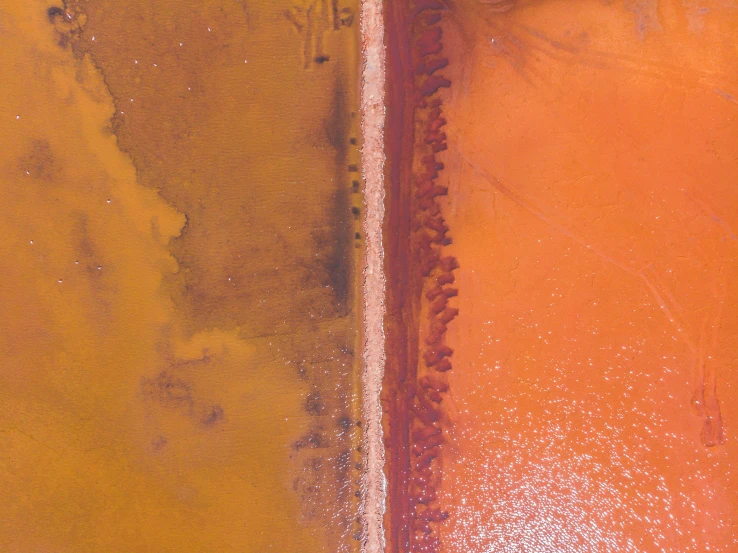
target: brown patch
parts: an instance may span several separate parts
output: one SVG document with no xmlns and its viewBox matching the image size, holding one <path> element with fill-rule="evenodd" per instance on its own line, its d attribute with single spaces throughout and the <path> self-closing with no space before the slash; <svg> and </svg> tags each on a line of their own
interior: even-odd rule
<svg viewBox="0 0 738 553">
<path fill-rule="evenodd" d="M 56 159 L 53 153 L 50 143 L 44 139 L 31 140 L 27 153 L 19 159 L 18 165 L 21 173 L 33 179 L 41 181 L 46 184 L 52 184 L 55 175 L 58 170 L 56 163 Z"/>
<path fill-rule="evenodd" d="M 189 412 L 191 411 L 195 402 L 193 398 L 191 385 L 166 371 L 162 371 L 155 378 L 144 378 L 141 382 L 141 390 L 145 398 L 152 399 L 166 406 L 185 410 Z"/>
<path fill-rule="evenodd" d="M 223 421 L 225 416 L 223 408 L 219 405 L 213 405 L 208 411 L 203 420 L 203 424 L 208 427 L 213 426 Z"/>
</svg>

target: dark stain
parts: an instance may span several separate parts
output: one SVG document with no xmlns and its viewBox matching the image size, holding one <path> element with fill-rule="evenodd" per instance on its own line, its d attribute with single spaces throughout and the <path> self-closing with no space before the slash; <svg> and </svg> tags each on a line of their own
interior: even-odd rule
<svg viewBox="0 0 738 553">
<path fill-rule="evenodd" d="M 315 57 L 315 62 L 322 65 L 328 61 L 329 61 L 330 57 L 326 55 L 323 55 Z"/>
<path fill-rule="evenodd" d="M 318 432 L 311 432 L 294 442 L 292 446 L 294 450 L 299 451 L 306 448 L 315 449 L 321 449 L 329 447 L 326 442 Z"/>
<path fill-rule="evenodd" d="M 347 144 L 347 138 L 351 131 L 351 121 L 348 94 L 345 84 L 340 77 L 336 79 L 330 111 L 326 120 L 325 127 L 325 132 L 329 143 L 333 148 L 335 152 L 335 161 L 337 166 L 342 166 L 347 163 L 349 150 Z M 336 182 L 343 182 L 342 178 Z"/>
<path fill-rule="evenodd" d="M 64 17 L 64 9 L 56 6 L 52 6 L 47 9 L 47 15 L 50 22 L 54 22 L 56 17 Z"/>
<path fill-rule="evenodd" d="M 332 11 L 334 27 L 334 30 L 339 30 L 340 26 L 339 7 L 339 0 L 332 0 Z"/>
<path fill-rule="evenodd" d="M 203 419 L 203 424 L 209 427 L 213 426 L 220 422 L 224 419 L 224 412 L 223 408 L 219 405 L 213 405 Z"/>
<path fill-rule="evenodd" d="M 346 209 L 350 204 L 350 196 L 341 167 L 346 165 L 349 154 L 348 137 L 351 131 L 351 122 L 348 91 L 341 77 L 336 79 L 330 112 L 325 124 L 326 138 L 333 149 L 336 168 L 335 175 L 336 190 L 333 195 L 327 218 L 331 225 L 330 228 L 315 232 L 313 236 L 316 248 L 319 253 L 317 261 L 320 265 L 322 276 L 319 283 L 332 289 L 336 303 L 335 310 L 338 316 L 345 316 L 350 310 L 349 300 L 352 270 L 351 236 L 352 232 L 352 223 L 346 215 Z"/>
<path fill-rule="evenodd" d="M 76 213 L 76 219 L 73 226 L 73 230 L 72 234 L 75 244 L 76 263 L 78 262 L 87 267 L 98 266 L 95 262 L 96 250 L 92 240 L 88 229 L 89 223 L 88 215 L 83 212 Z"/>
<path fill-rule="evenodd" d="M 205 350 L 202 357 L 198 359 L 190 359 L 186 360 L 174 361 L 170 364 L 170 368 L 177 369 L 182 369 L 201 368 L 205 367 L 213 362 L 214 357 Z"/>
<path fill-rule="evenodd" d="M 315 416 L 319 416 L 325 412 L 325 406 L 319 391 L 315 391 L 308 394 L 305 403 L 305 409 L 308 414 Z"/>
<path fill-rule="evenodd" d="M 70 241 L 74 251 L 73 266 L 73 274 L 86 281 L 92 296 L 83 306 L 94 323 L 102 332 L 108 324 L 114 324 L 113 296 L 115 289 L 115 284 L 105 276 L 113 269 L 111 263 L 101 255 L 96 242 L 96 227 L 90 224 L 88 213 L 76 211 L 69 214 L 72 219 Z"/>
<path fill-rule="evenodd" d="M 141 389 L 144 397 L 155 400 L 163 405 L 171 407 L 180 407 L 191 409 L 194 403 L 191 386 L 183 380 L 172 375 L 166 371 L 162 371 L 154 378 L 143 378 L 141 382 Z"/>
<path fill-rule="evenodd" d="M 164 436 L 160 435 L 153 439 L 151 443 L 152 449 L 157 452 L 164 449 L 168 443 L 168 439 Z"/>
<path fill-rule="evenodd" d="M 79 231 L 78 252 L 77 256 L 80 262 L 83 266 L 90 281 L 92 282 L 100 279 L 102 272 L 98 267 L 102 267 L 98 250 L 88 229 L 88 218 L 86 214 L 82 214 L 78 220 L 76 227 Z"/>
<path fill-rule="evenodd" d="M 65 0 L 64 7 L 52 6 L 47 9 L 47 16 L 50 23 L 56 31 L 58 36 L 58 43 L 60 47 L 65 48 L 71 44 L 77 43 L 82 33 L 82 26 L 79 20 L 71 15 L 66 8 L 67 4 Z"/>
<path fill-rule="evenodd" d="M 337 422 L 338 425 L 344 432 L 348 430 L 351 426 L 351 421 L 349 417 L 345 416 L 342 416 Z"/>
<path fill-rule="evenodd" d="M 27 152 L 19 159 L 19 167 L 23 174 L 51 185 L 56 169 L 56 161 L 50 143 L 44 139 L 39 139 L 31 142 Z"/>
<path fill-rule="evenodd" d="M 308 277 L 311 281 L 317 277 L 317 283 L 324 288 L 329 288 L 332 292 L 334 301 L 331 309 L 336 316 L 344 316 L 350 311 L 349 298 L 351 279 L 351 256 L 350 249 L 352 244 L 351 225 L 350 219 L 344 215 L 346 211 L 344 205 L 348 198 L 346 191 L 335 193 L 330 218 L 335 227 L 340 227 L 340 231 L 335 231 L 330 228 L 314 231 L 312 235 L 315 251 L 319 252 L 314 261 L 317 265 L 316 272 Z"/>
<path fill-rule="evenodd" d="M 293 483 L 293 488 L 303 498 L 303 505 L 302 514 L 305 520 L 319 519 L 321 516 L 321 505 L 322 493 L 327 483 L 325 479 L 327 473 L 324 467 L 324 456 L 312 454 L 312 456 L 302 460 L 302 466 L 301 475 Z"/>
<path fill-rule="evenodd" d="M 354 13 L 352 9 L 347 7 L 343 7 L 340 11 L 338 15 L 339 22 L 341 26 L 346 27 L 351 27 L 354 21 Z"/>
</svg>

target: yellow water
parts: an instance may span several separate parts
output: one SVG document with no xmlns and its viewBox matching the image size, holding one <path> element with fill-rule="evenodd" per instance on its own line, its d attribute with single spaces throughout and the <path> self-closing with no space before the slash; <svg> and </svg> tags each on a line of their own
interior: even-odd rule
<svg viewBox="0 0 738 553">
<path fill-rule="evenodd" d="M 352 113 L 356 100 L 356 23 L 350 19 L 351 2 L 336 17 L 318 1 L 307 24 L 306 10 L 286 2 L 68 2 L 66 13 L 37 0 L 1 0 L 0 5 L 0 118 L 0 262 L 3 266 L 0 294 L 0 550 L 11 552 L 81 552 L 348 551 L 354 548 L 357 463 L 355 320 L 356 221 L 350 207 L 359 203 L 349 166 L 358 162 Z"/>
</svg>

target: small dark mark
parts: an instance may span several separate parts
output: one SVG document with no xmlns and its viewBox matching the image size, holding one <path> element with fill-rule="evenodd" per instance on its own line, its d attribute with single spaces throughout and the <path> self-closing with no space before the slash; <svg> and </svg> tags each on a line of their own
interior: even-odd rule
<svg viewBox="0 0 738 553">
<path fill-rule="evenodd" d="M 358 232 L 355 233 L 355 238 L 356 240 L 360 240 L 361 238 L 361 234 Z"/>
<path fill-rule="evenodd" d="M 348 167 L 348 171 L 356 173 L 360 171 L 358 171 L 358 165 L 354 164 L 349 164 Z"/>
<path fill-rule="evenodd" d="M 362 423 L 359 419 L 356 423 L 356 426 L 360 428 L 362 427 Z"/>
<path fill-rule="evenodd" d="M 334 30 L 339 30 L 340 27 L 339 10 L 338 6 L 339 0 L 333 0 L 332 5 L 333 16 L 334 24 Z"/>
<path fill-rule="evenodd" d="M 204 417 L 203 422 L 206 426 L 212 426 L 224 419 L 224 412 L 221 406 L 215 404 L 210 410 L 208 414 Z"/>
<path fill-rule="evenodd" d="M 311 392 L 307 397 L 305 403 L 305 411 L 311 415 L 317 416 L 322 414 L 325 409 L 321 396 L 319 392 Z"/>
<path fill-rule="evenodd" d="M 190 386 L 182 380 L 171 375 L 164 370 L 154 378 L 144 378 L 141 382 L 141 386 L 145 396 L 159 401 L 166 405 L 174 406 L 181 405 L 191 407 L 194 402 L 191 393 Z"/>
<path fill-rule="evenodd" d="M 361 540 L 361 535 L 362 537 L 361 531 L 354 532 L 353 539 L 357 541 Z"/>
<path fill-rule="evenodd" d="M 164 436 L 159 436 L 152 440 L 151 444 L 153 449 L 157 451 L 159 451 L 164 448 L 167 444 L 168 443 L 168 439 Z"/>
<path fill-rule="evenodd" d="M 360 188 L 360 182 L 357 180 L 353 180 L 352 183 L 353 191 L 354 193 L 358 193 Z"/>
<path fill-rule="evenodd" d="M 48 8 L 47 13 L 49 19 L 52 23 L 54 21 L 55 17 L 59 16 L 63 16 L 64 12 L 65 11 L 61 8 L 56 6 L 53 6 Z"/>
<path fill-rule="evenodd" d="M 356 451 L 360 453 L 361 451 L 362 453 L 362 448 L 361 446 L 357 446 Z"/>
<path fill-rule="evenodd" d="M 304 448 L 323 448 L 327 447 L 323 440 L 319 434 L 315 432 L 305 435 L 295 442 L 293 444 L 292 448 L 298 451 Z"/>
<path fill-rule="evenodd" d="M 344 431 L 348 430 L 351 425 L 351 420 L 347 417 L 342 417 L 338 420 L 338 424 Z"/>
<path fill-rule="evenodd" d="M 349 143 L 352 145 L 356 145 L 357 143 L 357 139 L 355 137 L 351 137 L 353 138 L 350 138 Z"/>
<path fill-rule="evenodd" d="M 357 470 L 361 470 L 362 466 L 360 463 L 356 463 L 355 465 L 355 469 Z"/>
<path fill-rule="evenodd" d="M 322 56 L 318 56 L 315 58 L 315 62 L 319 64 L 322 64 L 330 60 L 329 56 L 321 55 Z"/>
<path fill-rule="evenodd" d="M 737 103 L 738 103 L 738 102 L 735 97 L 728 93 L 722 90 L 718 89 L 714 89 L 713 92 L 732 102 Z"/>
<path fill-rule="evenodd" d="M 351 216 L 347 208 L 350 204 L 349 191 L 343 187 L 335 194 L 334 199 L 329 208 L 331 227 L 315 230 L 312 234 L 313 241 L 312 250 L 316 255 L 311 261 L 312 269 L 307 278 L 316 280 L 324 288 L 330 290 L 334 298 L 330 303 L 336 315 L 343 316 L 349 312 L 351 300 L 352 267 L 349 261 L 351 256 L 350 251 L 353 242 L 351 232 L 353 228 Z"/>
<path fill-rule="evenodd" d="M 355 219 L 358 219 L 360 215 L 360 209 L 356 207 L 352 207 L 351 209 L 352 213 L 353 214 Z"/>
<path fill-rule="evenodd" d="M 354 15 L 352 9 L 347 7 L 345 7 L 340 10 L 339 21 L 340 19 L 340 25 L 346 27 L 350 27 L 354 20 Z"/>
<path fill-rule="evenodd" d="M 359 496 L 360 498 L 361 494 L 360 490 L 357 490 L 354 495 L 358 498 Z"/>
<path fill-rule="evenodd" d="M 19 159 L 19 167 L 22 172 L 31 177 L 49 183 L 53 183 L 53 178 L 57 169 L 57 163 L 50 144 L 47 140 L 41 139 L 32 141 L 26 154 Z"/>
</svg>

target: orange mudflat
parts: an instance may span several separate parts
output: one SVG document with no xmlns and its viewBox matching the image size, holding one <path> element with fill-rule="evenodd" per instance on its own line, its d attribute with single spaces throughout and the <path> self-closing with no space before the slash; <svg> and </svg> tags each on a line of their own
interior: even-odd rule
<svg viewBox="0 0 738 553">
<path fill-rule="evenodd" d="M 388 362 L 384 398 L 390 486 L 386 521 L 390 551 L 576 553 L 611 552 L 735 552 L 738 538 L 738 348 L 738 164 L 738 47 L 738 2 L 599 2 L 431 1 L 386 5 L 388 34 L 388 139 Z"/>
</svg>

